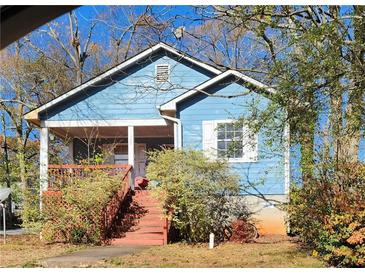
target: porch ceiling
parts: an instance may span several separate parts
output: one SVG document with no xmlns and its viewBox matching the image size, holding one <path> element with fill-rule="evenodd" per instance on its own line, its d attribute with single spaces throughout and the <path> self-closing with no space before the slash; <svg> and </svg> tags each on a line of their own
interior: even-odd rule
<svg viewBox="0 0 365 274">
<path fill-rule="evenodd" d="M 50 128 L 51 133 L 53 133 L 59 136 L 61 135 L 65 137 L 93 138 L 100 138 L 119 137 L 119 138 L 123 137 L 127 138 L 128 134 L 128 127 L 76 127 L 64 128 L 58 127 L 60 128 Z M 135 126 L 135 137 L 173 137 L 173 126 Z"/>
</svg>

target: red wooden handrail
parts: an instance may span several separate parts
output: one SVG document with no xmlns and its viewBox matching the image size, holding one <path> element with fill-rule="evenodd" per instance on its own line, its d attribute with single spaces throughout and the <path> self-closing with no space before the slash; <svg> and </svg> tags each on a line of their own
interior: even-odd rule
<svg viewBox="0 0 365 274">
<path fill-rule="evenodd" d="M 127 167 L 126 168 L 124 175 L 122 179 L 122 183 L 121 187 L 116 194 L 112 197 L 107 205 L 104 209 L 102 213 L 102 217 L 103 221 L 102 222 L 104 234 L 102 235 L 104 243 L 107 239 L 108 235 L 112 228 L 113 224 L 114 221 L 118 214 L 125 199 L 131 188 L 130 187 L 130 176 L 129 176 L 132 169 L 132 166 L 128 165 L 122 165 Z"/>
</svg>

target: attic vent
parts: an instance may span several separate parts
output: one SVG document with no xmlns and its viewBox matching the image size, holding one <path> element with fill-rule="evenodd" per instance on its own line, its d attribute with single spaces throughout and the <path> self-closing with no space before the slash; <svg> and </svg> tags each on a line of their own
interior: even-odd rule
<svg viewBox="0 0 365 274">
<path fill-rule="evenodd" d="M 156 82 L 161 83 L 168 82 L 169 80 L 170 69 L 168 64 L 159 64 L 161 65 L 156 65 Z"/>
</svg>

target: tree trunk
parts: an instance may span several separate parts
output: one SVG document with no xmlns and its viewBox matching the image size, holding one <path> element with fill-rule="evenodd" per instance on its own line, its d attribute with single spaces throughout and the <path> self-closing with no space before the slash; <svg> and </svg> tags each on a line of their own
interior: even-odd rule
<svg viewBox="0 0 365 274">
<path fill-rule="evenodd" d="M 342 142 L 343 144 L 343 138 L 342 125 L 343 121 L 342 116 L 342 94 L 334 94 L 331 96 L 330 107 L 329 121 L 330 125 L 330 134 L 332 138 L 332 142 L 333 154 L 333 159 L 337 165 L 345 159 L 342 149 L 343 147 Z"/>
<path fill-rule="evenodd" d="M 17 151 L 18 149 L 17 155 L 19 166 L 19 175 L 23 191 L 24 190 L 26 190 L 28 186 L 27 184 L 26 167 L 25 154 L 25 150 L 23 145 L 22 138 L 17 137 Z"/>
<path fill-rule="evenodd" d="M 347 156 L 347 161 L 352 162 L 358 161 L 359 145 L 361 135 L 360 130 L 363 124 L 364 105 L 365 81 L 364 74 L 365 76 L 365 52 L 364 48 L 365 44 L 365 6 L 354 6 L 354 17 L 359 17 L 362 19 L 355 18 L 353 19 L 354 39 L 354 45 L 353 49 L 351 70 L 352 82 L 349 92 L 349 99 L 346 108 L 346 122 L 345 141 L 342 145 L 343 154 Z"/>
<path fill-rule="evenodd" d="M 7 139 L 6 131 L 5 116 L 3 113 L 1 117 L 2 122 L 2 126 L 3 126 L 2 130 L 3 140 L 3 149 L 4 154 L 3 155 L 4 157 L 3 162 L 4 160 L 5 170 L 5 178 L 6 186 L 10 188 L 11 184 L 10 173 L 9 163 L 9 159 Z"/>
</svg>

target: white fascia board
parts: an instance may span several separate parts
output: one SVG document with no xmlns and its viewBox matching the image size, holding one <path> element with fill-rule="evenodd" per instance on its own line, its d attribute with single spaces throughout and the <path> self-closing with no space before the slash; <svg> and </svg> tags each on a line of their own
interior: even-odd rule
<svg viewBox="0 0 365 274">
<path fill-rule="evenodd" d="M 111 75 L 120 70 L 127 68 L 145 57 L 162 48 L 171 53 L 190 62 L 208 70 L 216 74 L 220 74 L 221 71 L 207 64 L 198 61 L 185 55 L 180 53 L 173 48 L 161 42 L 129 59 L 117 66 L 111 69 L 89 81 L 77 87 L 47 103 L 32 111 L 26 114 L 24 117 L 26 120 L 35 118 L 35 116 L 39 118 L 38 113 L 50 107 L 75 94 L 84 89 L 93 85 L 99 81 Z"/>
<path fill-rule="evenodd" d="M 271 88 L 263 83 L 256 80 L 252 78 L 237 71 L 231 70 L 230 71 L 231 73 L 242 80 L 250 83 L 257 86 L 257 87 L 265 89 L 270 93 L 271 93 L 273 94 L 277 92 L 272 88 Z"/>
<path fill-rule="evenodd" d="M 214 68 L 214 67 L 203 62 L 201 62 L 179 52 L 172 47 L 168 46 L 167 44 L 161 43 L 161 47 L 170 52 L 186 60 L 203 68 L 204 68 L 209 71 L 212 72 L 217 75 L 222 73 L 223 72 L 218 69 Z"/>
<path fill-rule="evenodd" d="M 166 103 L 160 106 L 159 109 L 163 111 L 166 110 L 176 110 L 176 104 L 181 101 L 193 95 L 198 92 L 201 92 L 206 88 L 218 82 L 226 77 L 230 75 L 233 75 L 240 79 L 241 79 L 246 82 L 248 82 L 260 88 L 266 89 L 267 91 L 271 93 L 275 93 L 275 90 L 260 82 L 237 71 L 232 70 L 228 70 L 228 71 L 222 73 L 191 90 L 190 90 L 185 93 Z"/>
<path fill-rule="evenodd" d="M 176 104 L 181 101 L 193 95 L 198 92 L 202 92 L 203 89 L 208 87 L 218 81 L 226 77 L 229 73 L 227 70 L 226 72 L 222 73 L 219 75 L 209 80 L 197 87 L 186 92 L 172 100 L 160 106 L 159 109 L 163 111 L 166 110 L 176 110 Z"/>
<path fill-rule="evenodd" d="M 75 121 L 77 120 L 59 121 L 41 121 L 41 127 L 53 128 L 76 127 L 111 127 L 134 126 L 167 126 L 168 124 L 165 119 L 135 119 L 131 120 L 83 120 Z"/>
</svg>

